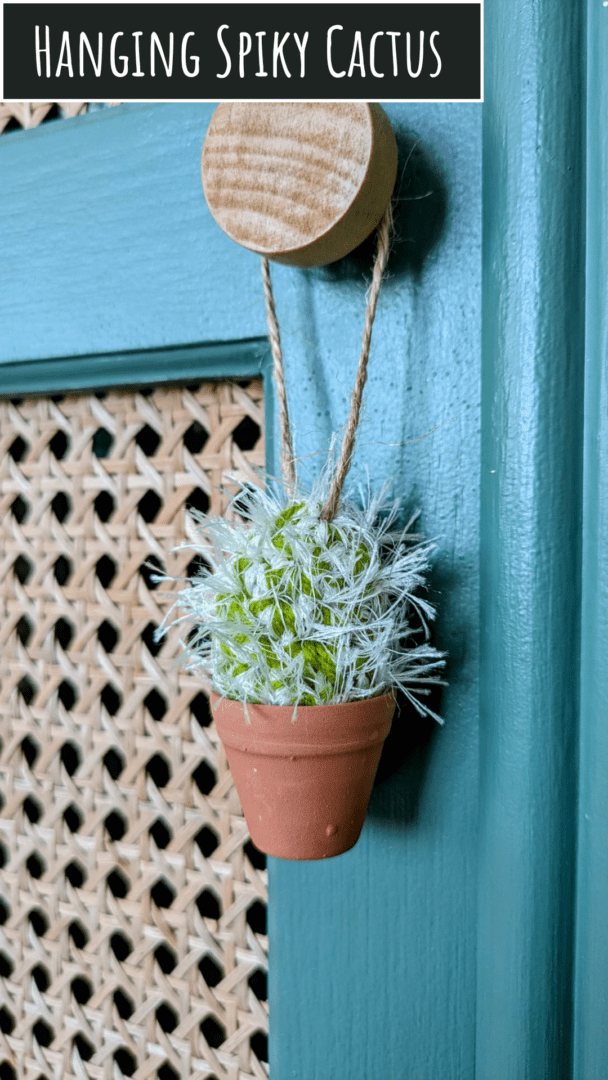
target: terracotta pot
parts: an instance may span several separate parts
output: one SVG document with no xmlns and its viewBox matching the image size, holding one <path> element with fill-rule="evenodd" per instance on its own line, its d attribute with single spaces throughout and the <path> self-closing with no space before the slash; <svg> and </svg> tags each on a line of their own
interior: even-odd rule
<svg viewBox="0 0 608 1080">
<path fill-rule="evenodd" d="M 293 706 L 247 705 L 248 723 L 243 703 L 211 695 L 212 709 L 254 845 L 267 854 L 286 859 L 321 859 L 338 855 L 353 847 L 359 837 L 367 809 L 384 741 L 390 729 L 396 701 L 392 694 L 342 705 L 299 706 L 295 722 Z"/>
</svg>

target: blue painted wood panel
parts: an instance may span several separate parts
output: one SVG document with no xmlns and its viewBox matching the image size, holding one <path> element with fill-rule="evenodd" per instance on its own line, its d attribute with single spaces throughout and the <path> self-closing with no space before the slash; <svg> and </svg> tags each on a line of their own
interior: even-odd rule
<svg viewBox="0 0 608 1080">
<path fill-rule="evenodd" d="M 260 302 L 258 259 L 244 252 L 235 257 L 234 246 L 214 224 L 201 195 L 200 152 L 213 105 L 139 105 L 135 103 L 4 137 L 0 146 L 2 265 L 4 287 L 0 292 L 0 324 L 11 329 L 0 344 L 0 361 L 121 352 L 209 341 L 259 337 L 266 333 L 264 310 Z"/>
</svg>

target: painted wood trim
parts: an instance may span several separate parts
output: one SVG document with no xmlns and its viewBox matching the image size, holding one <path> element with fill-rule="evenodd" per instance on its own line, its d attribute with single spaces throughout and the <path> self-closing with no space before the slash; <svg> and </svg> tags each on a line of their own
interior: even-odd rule
<svg viewBox="0 0 608 1080">
<path fill-rule="evenodd" d="M 608 607 L 608 206 L 608 9 L 594 0 L 588 6 L 587 55 L 587 208 L 585 406 L 582 569 L 580 759 L 577 886 L 577 922 L 575 975 L 573 1080 L 604 1080 L 608 1075 Z"/>
<path fill-rule="evenodd" d="M 248 341 L 192 344 L 159 349 L 34 360 L 3 364 L 0 368 L 0 396 L 11 396 L 71 392 L 121 386 L 181 382 L 185 380 L 204 377 L 215 378 L 223 377 L 240 378 L 265 372 L 271 360 L 268 342 L 262 338 Z"/>
<path fill-rule="evenodd" d="M 262 374 L 264 383 L 266 467 L 270 475 L 274 473 L 274 418 L 275 406 L 272 376 L 272 359 L 268 342 L 264 338 L 245 341 L 187 345 L 166 348 L 97 355 L 86 355 L 3 364 L 0 368 L 0 397 L 15 397 L 89 391 L 131 386 L 182 384 L 189 381 L 224 378 L 239 379 Z"/>
<path fill-rule="evenodd" d="M 482 381 L 481 626 L 482 631 L 476 1080 L 553 1080 L 570 1075 L 577 727 L 578 717 L 584 329 L 584 8 L 576 2 L 513 0 L 487 6 L 485 27 L 483 368 Z M 583 1080 L 599 1080 L 607 1073 L 590 1071 Z"/>
</svg>

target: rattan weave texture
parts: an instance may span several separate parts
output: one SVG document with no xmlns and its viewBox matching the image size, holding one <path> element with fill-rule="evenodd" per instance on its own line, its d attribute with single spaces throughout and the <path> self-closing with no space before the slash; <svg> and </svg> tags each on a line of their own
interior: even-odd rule
<svg viewBox="0 0 608 1080">
<path fill-rule="evenodd" d="M 152 581 L 150 564 L 177 576 L 187 571 L 191 553 L 171 551 L 184 538 L 186 505 L 223 513 L 227 501 L 220 489 L 229 470 L 259 482 L 255 467 L 263 465 L 263 400 L 260 380 L 244 384 L 208 383 L 192 388 L 0 402 L 0 794 L 0 855 L 5 863 L 0 873 L 0 1063 L 20 1080 L 108 1080 L 126 1076 L 184 1080 L 266 1078 L 264 1043 L 267 1030 L 265 909 L 267 889 L 263 859 L 252 846 L 200 683 L 176 665 L 179 630 L 173 629 L 161 645 L 152 636 L 170 600 L 167 585 Z"/>
<path fill-rule="evenodd" d="M 29 129 L 37 126 L 56 114 L 64 118 L 69 118 L 87 111 L 88 107 L 88 102 L 2 102 L 0 104 L 0 133 L 6 129 L 11 130 L 17 128 Z"/>
</svg>

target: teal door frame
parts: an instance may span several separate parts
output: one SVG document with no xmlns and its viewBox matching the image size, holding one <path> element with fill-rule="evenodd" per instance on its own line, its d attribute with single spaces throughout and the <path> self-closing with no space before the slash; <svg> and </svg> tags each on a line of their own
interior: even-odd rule
<svg viewBox="0 0 608 1080">
<path fill-rule="evenodd" d="M 410 725 L 398 768 L 375 791 L 369 823 L 356 850 L 323 866 L 270 862 L 270 1080 L 608 1080 L 608 729 L 608 394 L 606 385 L 608 237 L 608 8 L 575 0 L 488 0 L 485 16 L 485 105 L 387 105 L 404 143 L 430 152 L 429 176 L 448 194 L 443 226 L 427 259 L 388 281 L 378 315 L 366 415 L 357 458 L 377 480 L 396 472 L 406 494 L 423 507 L 423 527 L 440 540 L 435 583 L 440 605 L 437 640 L 450 650 L 449 686 L 441 706 L 447 722 L 441 733 Z M 200 193 L 198 157 L 211 105 L 130 105 L 0 140 L 5 283 L 0 293 L 0 392 L 14 394 L 223 375 L 268 374 L 263 301 L 256 258 L 232 247 L 207 218 Z M 299 450 L 313 468 L 329 431 L 343 422 L 356 352 L 363 292 L 360 279 L 278 268 L 274 274 Z"/>
<path fill-rule="evenodd" d="M 574 961 L 573 1080 L 608 1076 L 608 903 L 608 695 L 608 233 L 608 7 L 589 2 L 586 32 L 587 80 L 585 134 L 586 160 L 585 195 L 585 366 L 583 444 L 584 463 L 582 497 L 580 707 L 579 739 L 576 921 Z"/>
<path fill-rule="evenodd" d="M 484 388 L 482 412 L 482 604 L 480 814 L 476 1079 L 558 1077 L 587 1080 L 608 1078 L 608 853 L 606 845 L 608 826 L 608 420 L 607 379 L 608 10 L 599 3 L 486 4 L 486 72 L 484 118 Z"/>
<path fill-rule="evenodd" d="M 481 557 L 481 703 L 476 1072 L 477 1080 L 571 1077 L 579 692 L 585 340 L 585 197 L 585 85 L 584 12 L 581 4 L 487 4 L 484 125 L 484 230 Z"/>
</svg>

